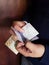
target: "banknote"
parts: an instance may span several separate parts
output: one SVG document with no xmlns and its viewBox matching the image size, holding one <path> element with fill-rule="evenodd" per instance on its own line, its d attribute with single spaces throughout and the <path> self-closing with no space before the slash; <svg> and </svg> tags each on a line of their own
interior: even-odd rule
<svg viewBox="0 0 49 65">
<path fill-rule="evenodd" d="M 17 48 L 16 50 L 15 44 L 17 44 L 17 43 L 13 38 L 15 37 L 13 35 L 11 36 L 10 37 L 5 43 L 6 46 L 13 52 L 17 55 L 18 53 Z"/>
<path fill-rule="evenodd" d="M 37 40 L 37 37 L 36 36 L 40 33 L 29 23 L 27 23 L 22 29 L 24 30 L 23 35 L 26 39 L 30 40 L 36 37 Z"/>
</svg>

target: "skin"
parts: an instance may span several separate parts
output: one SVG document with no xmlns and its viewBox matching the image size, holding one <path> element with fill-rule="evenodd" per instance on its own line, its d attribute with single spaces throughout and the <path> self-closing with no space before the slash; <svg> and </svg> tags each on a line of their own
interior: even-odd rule
<svg viewBox="0 0 49 65">
<path fill-rule="evenodd" d="M 24 43 L 20 42 L 17 44 L 16 48 L 20 53 L 26 57 L 32 57 L 37 58 L 42 57 L 45 51 L 45 49 L 44 45 L 40 44 L 41 43 L 36 44 L 31 42 L 32 41 L 28 41 Z M 21 21 L 14 21 L 13 23 L 13 27 L 20 32 L 24 32 L 24 30 L 22 30 L 22 28 L 25 24 L 25 22 Z"/>
</svg>

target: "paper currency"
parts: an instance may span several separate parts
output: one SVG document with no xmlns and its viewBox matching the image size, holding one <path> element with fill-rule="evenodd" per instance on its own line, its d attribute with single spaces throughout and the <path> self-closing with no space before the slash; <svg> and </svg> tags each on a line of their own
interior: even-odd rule
<svg viewBox="0 0 49 65">
<path fill-rule="evenodd" d="M 15 40 L 13 40 L 13 35 L 6 41 L 5 45 L 13 52 L 14 52 L 17 56 L 18 52 L 15 47 Z M 17 42 L 16 41 L 16 43 L 17 43 Z"/>
<path fill-rule="evenodd" d="M 30 40 L 37 36 L 39 33 L 30 23 L 28 23 L 21 29 L 24 29 L 24 31 L 23 35 L 26 39 Z"/>
</svg>

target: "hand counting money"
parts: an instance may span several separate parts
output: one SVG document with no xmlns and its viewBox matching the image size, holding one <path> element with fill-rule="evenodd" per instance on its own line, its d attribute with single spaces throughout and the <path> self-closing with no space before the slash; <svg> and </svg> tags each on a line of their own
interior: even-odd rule
<svg viewBox="0 0 49 65">
<path fill-rule="evenodd" d="M 11 26 L 12 29 L 15 33 L 17 37 L 17 41 L 18 40 L 22 42 L 25 40 L 29 40 L 33 41 L 38 39 L 37 35 L 40 33 L 29 23 L 25 23 L 27 24 L 23 27 L 21 28 L 25 31 L 22 33 L 23 32 L 19 32 L 12 27 Z M 5 45 L 17 55 L 18 53 L 18 51 L 16 49 L 17 42 L 15 41 L 13 35 L 6 41 Z"/>
</svg>

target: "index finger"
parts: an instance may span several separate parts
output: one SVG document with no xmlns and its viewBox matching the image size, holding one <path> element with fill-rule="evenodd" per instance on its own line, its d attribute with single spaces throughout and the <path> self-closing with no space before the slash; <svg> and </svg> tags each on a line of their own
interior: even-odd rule
<svg viewBox="0 0 49 65">
<path fill-rule="evenodd" d="M 13 24 L 14 27 L 16 25 L 22 28 L 26 23 L 23 21 L 14 21 Z"/>
<path fill-rule="evenodd" d="M 20 27 L 17 25 L 15 25 L 14 28 L 18 31 L 20 32 L 24 32 L 24 30 Z"/>
</svg>

